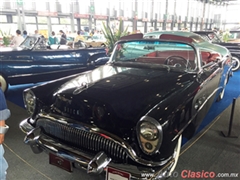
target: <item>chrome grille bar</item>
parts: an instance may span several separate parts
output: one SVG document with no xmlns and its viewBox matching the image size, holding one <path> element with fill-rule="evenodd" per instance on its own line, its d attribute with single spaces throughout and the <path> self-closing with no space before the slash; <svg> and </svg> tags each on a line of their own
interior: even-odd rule
<svg viewBox="0 0 240 180">
<path fill-rule="evenodd" d="M 112 158 L 113 161 L 118 162 L 122 162 L 126 163 L 128 158 L 128 156 L 124 148 L 123 148 L 118 144 L 112 141 L 111 140 L 97 134 L 96 134 L 72 127 L 66 124 L 67 125 L 54 121 L 53 121 L 46 119 L 39 119 L 37 122 L 37 126 L 41 128 L 46 135 L 59 139 L 61 141 L 67 142 L 76 147 L 85 150 L 90 151 L 93 153 L 97 153 L 101 151 L 103 151 Z"/>
</svg>

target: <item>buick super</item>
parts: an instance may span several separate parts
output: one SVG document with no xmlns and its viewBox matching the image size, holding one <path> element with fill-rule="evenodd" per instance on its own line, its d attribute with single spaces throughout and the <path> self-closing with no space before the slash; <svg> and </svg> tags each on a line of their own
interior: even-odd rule
<svg viewBox="0 0 240 180">
<path fill-rule="evenodd" d="M 181 147 L 182 137 L 191 138 L 194 134 L 213 102 L 223 99 L 225 87 L 231 75 L 231 56 L 223 55 L 211 49 L 200 49 L 190 42 L 184 42 L 182 38 L 178 40 L 144 39 L 142 34 L 135 34 L 123 38 L 117 42 L 109 61 L 105 64 L 91 71 L 85 72 L 56 80 L 42 85 L 27 89 L 23 93 L 26 108 L 30 116 L 20 123 L 20 128 L 26 135 L 24 141 L 35 153 L 46 152 L 49 157 L 50 164 L 71 172 L 76 168 L 84 168 L 89 173 L 104 173 L 107 180 L 114 179 L 161 179 L 171 176 L 177 164 Z M 152 174 L 147 177 L 143 175 Z"/>
</svg>

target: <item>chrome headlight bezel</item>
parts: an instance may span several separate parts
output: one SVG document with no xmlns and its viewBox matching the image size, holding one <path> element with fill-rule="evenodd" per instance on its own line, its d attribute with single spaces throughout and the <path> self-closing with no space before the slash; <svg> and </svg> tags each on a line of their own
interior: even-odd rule
<svg viewBox="0 0 240 180">
<path fill-rule="evenodd" d="M 23 96 L 24 104 L 27 111 L 31 116 L 35 113 L 36 107 L 36 97 L 34 93 L 32 93 L 34 92 L 30 90 L 26 90 L 25 92 L 24 90 Z"/>
<path fill-rule="evenodd" d="M 137 125 L 137 136 L 138 142 L 143 152 L 148 155 L 152 155 L 158 153 L 160 147 L 162 143 L 163 135 L 162 127 L 158 121 L 148 116 L 143 116 L 140 120 Z M 146 134 L 144 135 L 143 133 L 145 132 Z M 145 127 L 145 131 L 144 129 Z"/>
</svg>

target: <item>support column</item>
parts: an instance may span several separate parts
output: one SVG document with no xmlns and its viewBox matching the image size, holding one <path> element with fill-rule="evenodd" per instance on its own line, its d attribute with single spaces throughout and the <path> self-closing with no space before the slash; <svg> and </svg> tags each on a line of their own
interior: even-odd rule
<svg viewBox="0 0 240 180">
<path fill-rule="evenodd" d="M 195 24 L 196 22 L 195 26 L 195 30 L 198 31 L 199 18 L 196 18 L 196 20 Z"/>
<path fill-rule="evenodd" d="M 77 30 L 81 30 L 81 19 L 79 18 L 77 18 Z"/>
<path fill-rule="evenodd" d="M 18 22 L 18 28 L 22 33 L 22 28 L 21 15 L 20 9 L 18 5 L 17 4 L 17 8 Z"/>
<path fill-rule="evenodd" d="M 133 32 L 137 30 L 137 26 L 138 16 L 138 0 L 135 0 L 134 4 L 135 2 L 135 9 L 133 11 Z"/>
<path fill-rule="evenodd" d="M 93 21 L 92 23 L 93 15 L 90 15 L 89 18 L 89 28 L 91 32 L 93 28 L 92 29 L 92 25 Z"/>
<path fill-rule="evenodd" d="M 51 20 L 50 16 L 47 16 L 48 32 L 48 36 L 51 36 L 52 31 Z M 50 7 L 49 2 L 46 3 L 47 7 L 47 10 L 50 11 Z"/>
<path fill-rule="evenodd" d="M 157 29 L 157 13 L 155 13 L 154 26 L 154 31 L 158 30 Z"/>
<path fill-rule="evenodd" d="M 72 1 L 71 6 L 71 11 L 70 15 L 71 27 L 71 32 L 72 34 L 75 30 L 74 17 L 74 12 L 75 14 L 74 8 L 74 4 Z"/>
<path fill-rule="evenodd" d="M 23 30 L 26 30 L 25 15 L 25 13 L 23 5 L 22 8 L 22 26 Z"/>
<path fill-rule="evenodd" d="M 205 19 L 206 5 L 206 0 L 204 0 L 203 3 L 203 9 L 201 21 L 200 26 L 200 30 L 203 30 L 204 25 L 204 21 L 206 18 Z"/>
<path fill-rule="evenodd" d="M 190 31 L 193 31 L 192 27 L 193 25 L 193 20 L 194 22 L 193 17 L 191 17 L 190 22 Z"/>
</svg>

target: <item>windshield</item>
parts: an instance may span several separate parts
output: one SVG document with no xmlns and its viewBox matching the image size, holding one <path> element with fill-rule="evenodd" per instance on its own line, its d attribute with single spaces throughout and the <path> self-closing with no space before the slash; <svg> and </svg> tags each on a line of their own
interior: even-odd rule
<svg viewBox="0 0 240 180">
<path fill-rule="evenodd" d="M 219 37 L 218 38 L 217 34 L 213 33 L 209 33 L 208 36 L 212 43 L 220 43 L 221 41 Z"/>
<path fill-rule="evenodd" d="M 129 63 L 138 65 L 139 64 L 153 67 L 153 66 L 174 68 L 183 70 L 192 71 L 197 68 L 197 57 L 193 47 L 185 43 L 168 42 L 164 41 L 154 40 L 150 40 L 144 39 L 146 40 L 139 40 L 123 42 L 119 42 L 116 46 L 111 57 L 111 62 L 124 63 Z"/>
<path fill-rule="evenodd" d="M 21 44 L 22 45 L 18 46 L 24 49 L 32 49 L 37 40 L 37 37 L 33 36 L 30 37 L 29 35 Z"/>
</svg>

